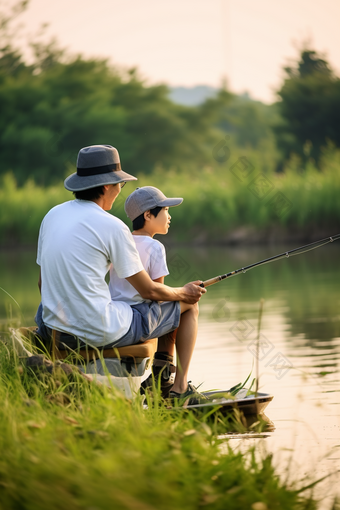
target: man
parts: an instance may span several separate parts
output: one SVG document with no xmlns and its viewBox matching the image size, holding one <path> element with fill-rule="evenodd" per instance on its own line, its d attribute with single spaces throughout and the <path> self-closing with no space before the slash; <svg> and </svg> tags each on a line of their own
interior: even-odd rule
<svg viewBox="0 0 340 510">
<path fill-rule="evenodd" d="M 76 199 L 54 207 L 44 218 L 39 233 L 37 262 L 40 266 L 39 286 L 42 298 L 42 314 L 37 314 L 37 321 L 41 335 L 51 334 L 53 329 L 61 333 L 61 340 L 72 347 L 75 341 L 96 347 L 123 346 L 161 336 L 178 328 L 181 335 L 187 335 L 189 351 L 192 352 L 197 330 L 198 309 L 197 302 L 206 290 L 198 285 L 202 282 L 193 282 L 179 288 L 174 288 L 152 281 L 144 269 L 131 234 L 127 226 L 117 218 L 108 213 L 125 182 L 137 179 L 122 171 L 117 149 L 108 145 L 96 145 L 80 149 L 77 161 L 77 172 L 66 178 L 64 185 L 69 190 L 74 192 Z M 119 277 L 127 279 L 143 298 L 152 302 L 133 306 L 121 301 L 112 301 L 105 278 L 111 262 Z M 173 389 L 176 395 L 186 397 L 196 392 L 187 382 L 185 373 L 178 370 Z"/>
</svg>

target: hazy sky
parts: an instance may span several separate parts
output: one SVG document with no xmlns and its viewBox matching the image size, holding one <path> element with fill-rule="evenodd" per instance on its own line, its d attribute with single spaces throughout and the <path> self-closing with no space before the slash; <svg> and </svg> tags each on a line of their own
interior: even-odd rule
<svg viewBox="0 0 340 510">
<path fill-rule="evenodd" d="M 275 97 L 274 92 L 282 82 L 282 68 L 291 58 L 296 59 L 298 48 L 307 38 L 318 52 L 323 52 L 336 72 L 340 75 L 340 0 L 84 0 L 31 0 L 27 11 L 22 18 L 30 32 L 34 33 L 43 22 L 49 22 L 48 34 L 56 36 L 60 43 L 71 51 L 86 56 L 109 57 L 112 63 L 129 67 L 136 66 L 149 83 L 165 82 L 171 85 L 191 86 L 201 84 L 219 86 L 226 77 L 230 88 L 235 92 L 249 91 L 254 98 L 270 103 Z"/>
</svg>

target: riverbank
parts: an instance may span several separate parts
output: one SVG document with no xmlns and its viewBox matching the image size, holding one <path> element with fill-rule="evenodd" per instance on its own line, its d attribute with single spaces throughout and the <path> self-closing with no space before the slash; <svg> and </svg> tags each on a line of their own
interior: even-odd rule
<svg viewBox="0 0 340 510">
<path fill-rule="evenodd" d="M 289 228 L 275 227 L 259 230 L 254 227 L 241 227 L 231 231 L 222 234 L 217 238 L 211 239 L 209 232 L 205 231 L 198 234 L 194 231 L 187 234 L 187 240 L 181 239 L 169 232 L 166 237 L 160 235 L 155 237 L 166 246 L 170 248 L 178 248 L 194 246 L 199 248 L 204 247 L 233 247 L 256 246 L 297 246 L 300 244 L 307 244 L 338 234 L 340 230 L 339 226 L 324 228 L 317 228 L 310 226 L 302 228 Z M 15 239 L 7 239 L 0 246 L 0 252 L 12 252 L 19 250 L 27 252 L 36 251 L 37 247 L 37 240 L 33 243 L 21 242 Z"/>
<path fill-rule="evenodd" d="M 84 508 L 141 510 L 183 508 L 195 510 L 203 505 L 215 510 L 249 508 L 254 510 L 281 509 L 313 509 L 317 506 L 310 496 L 306 481 L 288 485 L 276 474 L 270 453 L 262 456 L 253 448 L 243 453 L 232 451 L 225 433 L 231 430 L 242 432 L 245 428 L 240 419 L 227 420 L 218 415 L 214 418 L 169 410 L 157 400 L 149 403 L 149 409 L 143 409 L 139 398 L 131 402 L 122 397 L 117 391 L 99 387 L 74 376 L 71 380 L 60 374 L 34 374 L 22 365 L 9 346 L 0 342 L 0 397 L 2 404 L 0 411 L 0 441 L 2 454 L 0 461 L 0 507 L 7 510 L 18 508 L 39 510 L 56 509 L 66 505 L 71 510 Z M 263 430 L 261 423 L 251 429 L 258 432 Z"/>
<path fill-rule="evenodd" d="M 218 238 L 211 239 L 208 232 L 203 232 L 197 235 L 188 233 L 188 241 L 178 242 L 175 237 L 168 234 L 166 241 L 167 246 L 192 246 L 203 247 L 208 245 L 218 247 L 267 246 L 295 245 L 302 243 L 310 243 L 339 233 L 339 226 L 319 228 L 308 226 L 301 228 L 270 227 L 260 230 L 255 227 L 241 227 L 231 231 L 224 233 Z M 157 237 L 162 243 L 162 236 Z"/>
</svg>

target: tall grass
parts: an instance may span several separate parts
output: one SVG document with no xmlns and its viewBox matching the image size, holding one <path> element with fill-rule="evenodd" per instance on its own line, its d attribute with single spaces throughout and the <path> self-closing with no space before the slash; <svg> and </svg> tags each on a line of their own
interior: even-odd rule
<svg viewBox="0 0 340 510">
<path fill-rule="evenodd" d="M 299 161 L 292 159 L 283 173 L 274 173 L 259 154 L 251 154 L 247 160 L 254 168 L 250 175 L 239 180 L 233 171 L 233 165 L 238 162 L 238 157 L 231 158 L 224 164 L 201 168 L 185 168 L 168 171 L 157 169 L 149 176 L 139 175 L 138 186 L 153 185 L 163 190 L 166 195 L 184 197 L 183 205 L 170 210 L 174 220 L 170 233 L 173 239 L 181 240 L 205 238 L 212 241 L 228 239 L 231 233 L 245 227 L 249 227 L 254 230 L 267 232 L 281 230 L 290 233 L 321 231 L 332 233 L 338 227 L 340 220 L 340 202 L 338 198 L 340 189 L 340 176 L 339 151 L 330 150 L 324 155 L 321 172 L 311 162 L 304 168 L 300 167 Z M 21 243 L 35 244 L 42 218 L 50 208 L 57 204 L 73 198 L 72 194 L 63 189 L 63 185 L 42 189 L 30 182 L 21 188 L 17 187 L 13 176 L 9 174 L 3 180 L 0 192 L 0 241 L 1 245 Z M 124 202 L 129 193 L 135 189 L 135 184 L 128 183 L 113 206 L 112 213 L 130 225 L 124 211 Z M 258 196 L 254 190 L 254 179 L 261 175 L 265 178 L 264 192 Z M 278 192 L 285 203 L 283 209 L 277 209 L 272 205 Z"/>
<path fill-rule="evenodd" d="M 58 204 L 72 198 L 69 192 L 66 191 L 62 185 L 47 188 L 43 188 L 35 185 L 33 181 L 28 181 L 24 187 L 18 187 L 13 174 L 9 173 L 2 178 L 0 190 L 0 243 L 14 245 L 18 243 L 34 244 L 37 241 L 39 229 L 42 219 L 49 209 Z"/>
<path fill-rule="evenodd" d="M 71 509 L 123 509 L 140 510 L 195 509 L 205 506 L 212 509 L 312 509 L 317 507 L 311 499 L 302 497 L 300 485 L 289 487 L 279 479 L 274 470 L 271 454 L 259 459 L 253 448 L 246 453 L 234 452 L 228 445 L 226 437 L 220 434 L 228 430 L 228 422 L 217 415 L 213 418 L 168 410 L 162 405 L 151 405 L 144 410 L 140 400 L 128 401 L 116 391 L 96 386 L 76 377 L 69 381 L 61 372 L 51 375 L 34 373 L 23 367 L 10 346 L 0 342 L 0 508 L 4 510 L 24 509 L 41 510 L 66 508 Z"/>
</svg>

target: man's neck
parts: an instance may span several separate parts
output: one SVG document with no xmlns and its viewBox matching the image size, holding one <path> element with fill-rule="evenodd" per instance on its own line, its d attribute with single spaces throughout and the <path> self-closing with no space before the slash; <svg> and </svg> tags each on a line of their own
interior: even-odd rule
<svg viewBox="0 0 340 510">
<path fill-rule="evenodd" d="M 100 198 L 91 200 L 91 201 L 95 203 L 104 210 L 105 210 L 104 207 L 105 203 L 104 205 L 104 198 L 101 194 Z"/>
</svg>

